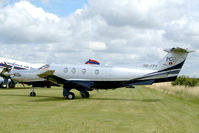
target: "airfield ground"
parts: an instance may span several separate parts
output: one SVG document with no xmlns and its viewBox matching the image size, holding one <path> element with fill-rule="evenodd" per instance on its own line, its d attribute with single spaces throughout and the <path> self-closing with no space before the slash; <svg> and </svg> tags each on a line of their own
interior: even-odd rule
<svg viewBox="0 0 199 133">
<path fill-rule="evenodd" d="M 40 88 L 36 89 L 37 95 L 36 97 L 29 97 L 30 88 L 28 89 L 19 88 L 13 89 L 0 89 L 0 133 L 199 133 L 199 102 L 194 101 L 194 102 L 167 94 L 153 89 L 142 86 L 139 86 L 134 89 L 130 88 L 120 88 L 115 90 L 101 91 L 98 93 L 95 91 L 91 92 L 91 99 L 82 99 L 77 91 L 75 91 L 77 99 L 73 100 L 65 100 L 62 96 L 62 88 L 55 87 L 49 88 Z"/>
</svg>

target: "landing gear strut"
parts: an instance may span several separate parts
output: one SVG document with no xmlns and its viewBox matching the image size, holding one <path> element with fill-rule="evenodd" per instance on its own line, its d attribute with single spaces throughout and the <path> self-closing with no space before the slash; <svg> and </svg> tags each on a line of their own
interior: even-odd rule
<svg viewBox="0 0 199 133">
<path fill-rule="evenodd" d="M 31 98 L 32 97 L 36 96 L 36 92 L 35 94 L 34 89 L 33 87 L 31 92 L 30 93 Z"/>
<path fill-rule="evenodd" d="M 70 92 L 70 89 L 63 88 L 63 95 L 66 99 L 71 100 L 75 99 L 75 94 L 72 92 Z"/>
</svg>

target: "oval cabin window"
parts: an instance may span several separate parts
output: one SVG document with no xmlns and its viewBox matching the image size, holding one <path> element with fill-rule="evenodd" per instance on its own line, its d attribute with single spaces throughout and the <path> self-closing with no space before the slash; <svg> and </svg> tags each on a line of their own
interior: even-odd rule
<svg viewBox="0 0 199 133">
<path fill-rule="evenodd" d="M 82 73 L 85 74 L 86 73 L 86 69 L 82 69 Z"/>
<path fill-rule="evenodd" d="M 71 72 L 74 73 L 76 73 L 76 69 L 74 68 L 72 68 Z"/>
<path fill-rule="evenodd" d="M 99 74 L 99 70 L 97 68 L 95 71 L 96 76 L 97 75 Z"/>
<path fill-rule="evenodd" d="M 64 73 L 67 73 L 68 72 L 68 68 L 64 68 Z"/>
</svg>

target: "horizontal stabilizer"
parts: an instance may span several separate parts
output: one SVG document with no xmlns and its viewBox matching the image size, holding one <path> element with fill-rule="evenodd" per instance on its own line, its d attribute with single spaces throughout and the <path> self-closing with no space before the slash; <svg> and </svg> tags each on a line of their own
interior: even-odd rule
<svg viewBox="0 0 199 133">
<path fill-rule="evenodd" d="M 190 50 L 177 47 L 178 48 L 167 49 L 163 50 L 169 53 L 189 53 L 194 52 L 194 50 Z"/>
</svg>

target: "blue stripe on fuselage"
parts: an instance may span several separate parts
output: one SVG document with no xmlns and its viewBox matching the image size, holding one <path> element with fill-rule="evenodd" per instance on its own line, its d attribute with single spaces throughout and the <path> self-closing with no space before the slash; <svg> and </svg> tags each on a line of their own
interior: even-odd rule
<svg viewBox="0 0 199 133">
<path fill-rule="evenodd" d="M 14 66 L 14 69 L 19 70 L 28 70 L 26 68 Z M 0 62 L 0 67 L 5 67 L 6 65 L 5 64 L 1 63 Z M 13 67 L 11 65 L 7 65 L 10 69 L 11 68 Z"/>
</svg>

